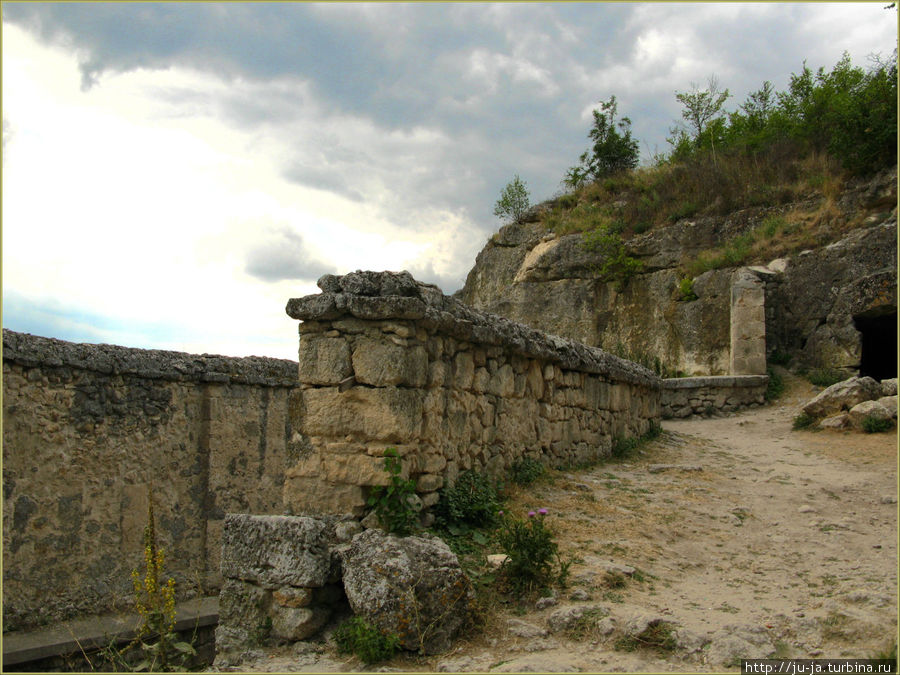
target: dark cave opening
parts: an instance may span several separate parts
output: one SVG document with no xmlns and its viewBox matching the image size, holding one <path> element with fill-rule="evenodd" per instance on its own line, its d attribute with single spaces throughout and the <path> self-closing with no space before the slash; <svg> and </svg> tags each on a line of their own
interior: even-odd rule
<svg viewBox="0 0 900 675">
<path fill-rule="evenodd" d="M 880 312 L 876 314 L 865 313 L 854 317 L 854 325 L 861 335 L 861 357 L 859 371 L 859 376 L 869 376 L 877 380 L 897 377 L 898 330 L 896 308 L 890 308 L 889 312 Z"/>
</svg>

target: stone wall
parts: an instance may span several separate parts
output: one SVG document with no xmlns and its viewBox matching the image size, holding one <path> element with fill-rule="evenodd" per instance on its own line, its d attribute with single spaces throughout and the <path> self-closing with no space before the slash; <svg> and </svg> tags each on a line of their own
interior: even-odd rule
<svg viewBox="0 0 900 675">
<path fill-rule="evenodd" d="M 479 312 L 443 295 L 437 287 L 416 282 L 409 274 L 358 272 L 341 277 L 327 276 L 318 281 L 323 293 L 289 301 L 286 312 L 300 323 L 300 388 L 292 394 L 291 416 L 302 458 L 285 473 L 285 508 L 294 513 L 363 513 L 370 486 L 387 483 L 382 457 L 386 448 L 395 447 L 402 458 L 404 475 L 414 478 L 425 507 L 437 503 L 438 490 L 468 468 L 499 474 L 525 455 L 555 466 L 575 464 L 608 455 L 616 435 L 640 436 L 659 418 L 659 379 L 647 369 L 594 348 L 540 332 L 502 318 Z"/>
<path fill-rule="evenodd" d="M 12 630 L 112 608 L 131 596 L 131 571 L 142 564 L 142 532 L 147 518 L 148 490 L 152 487 L 159 540 L 167 553 L 166 567 L 177 580 L 180 597 L 216 590 L 220 583 L 219 558 L 222 523 L 226 512 L 281 513 L 284 469 L 293 461 L 290 448 L 291 420 L 288 414 L 289 393 L 296 384 L 297 363 L 265 358 L 232 358 L 70 343 L 3 330 L 3 630 Z"/>
<path fill-rule="evenodd" d="M 749 407 L 764 405 L 768 378 L 764 375 L 745 376 L 697 377 L 664 379 L 662 383 L 661 400 L 661 414 L 664 419 L 688 417 L 694 415 L 707 415 L 715 413 L 728 413 Z"/>
</svg>

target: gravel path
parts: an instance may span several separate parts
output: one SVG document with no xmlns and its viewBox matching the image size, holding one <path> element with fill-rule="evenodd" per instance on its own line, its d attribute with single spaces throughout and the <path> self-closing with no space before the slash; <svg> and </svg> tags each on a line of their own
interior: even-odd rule
<svg viewBox="0 0 900 675">
<path fill-rule="evenodd" d="M 509 511 L 545 506 L 563 552 L 574 558 L 570 585 L 558 597 L 528 611 L 500 607 L 482 633 L 459 642 L 453 652 L 435 657 L 402 656 L 375 669 L 382 671 L 509 672 L 654 672 L 739 670 L 740 658 L 783 657 L 810 658 L 873 657 L 890 647 L 897 633 L 897 433 L 881 434 L 794 432 L 790 427 L 799 402 L 812 396 L 808 387 L 794 381 L 793 388 L 775 405 L 727 417 L 664 422 L 664 433 L 632 459 L 605 463 L 584 471 L 563 473 L 514 498 Z M 373 670 L 355 659 L 337 656 L 328 645 L 304 643 L 291 649 L 260 654 L 240 666 L 239 670 L 327 672 Z M 670 640 L 665 648 L 651 647 L 654 625 Z"/>
</svg>

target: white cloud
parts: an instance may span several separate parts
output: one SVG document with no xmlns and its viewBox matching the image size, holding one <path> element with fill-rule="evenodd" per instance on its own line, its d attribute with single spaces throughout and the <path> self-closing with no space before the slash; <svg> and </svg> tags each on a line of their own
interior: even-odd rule
<svg viewBox="0 0 900 675">
<path fill-rule="evenodd" d="M 36 304 L 57 302 L 78 314 L 115 316 L 121 322 L 154 320 L 179 327 L 177 340 L 155 335 L 139 347 L 199 348 L 191 334 L 209 339 L 199 350 L 241 354 L 263 349 L 285 357 L 295 353 L 295 331 L 283 308 L 289 297 L 315 292 L 314 279 L 324 270 L 431 268 L 445 270 L 460 263 L 447 257 L 458 253 L 454 230 L 468 224 L 446 212 L 421 210 L 442 229 L 404 227 L 388 220 L 390 209 L 404 209 L 404 195 L 394 191 L 409 186 L 407 172 L 417 172 L 416 159 L 422 158 L 424 166 L 449 139 L 426 127 L 385 132 L 364 119 L 327 115 L 321 106 L 306 106 L 297 121 L 248 130 L 226 126 L 209 104 L 225 95 L 283 97 L 291 83 L 278 80 L 267 87 L 233 80 L 227 86 L 212 76 L 176 68 L 163 71 L 139 70 L 109 75 L 87 93 L 79 89 L 76 60 L 59 49 L 41 46 L 16 26 L 3 25 L 4 120 L 11 131 L 4 140 L 3 261 L 4 293 L 16 293 Z M 286 180 L 283 164 L 299 154 L 313 164 L 331 156 L 337 157 L 337 169 L 366 196 L 363 202 Z M 308 279 L 265 283 L 266 245 L 279 230 L 304 243 L 292 249 L 311 271 Z M 153 96 L 162 91 L 194 91 L 196 107 L 181 108 L 175 100 Z M 283 251 L 268 249 L 272 277 L 290 262 Z M 131 334 L 98 328 L 85 339 L 108 334 L 111 341 Z M 298 83 L 298 99 L 309 96 Z M 283 149 L 295 137 L 291 153 Z"/>
</svg>

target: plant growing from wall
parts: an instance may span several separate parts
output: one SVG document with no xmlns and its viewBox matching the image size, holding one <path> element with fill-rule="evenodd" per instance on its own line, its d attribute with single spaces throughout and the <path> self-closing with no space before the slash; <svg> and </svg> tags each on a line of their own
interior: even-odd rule
<svg viewBox="0 0 900 675">
<path fill-rule="evenodd" d="M 600 262 L 594 266 L 595 272 L 602 278 L 614 278 L 624 283 L 643 268 L 643 264 L 635 258 L 627 254 L 624 243 L 620 234 L 608 225 L 603 225 L 582 235 L 582 245 L 583 249 L 599 256 Z"/>
<path fill-rule="evenodd" d="M 409 535 L 415 528 L 418 516 L 418 509 L 414 506 L 415 490 L 415 482 L 410 479 L 402 479 L 402 468 L 398 453 L 395 448 L 387 448 L 384 454 L 384 466 L 389 476 L 390 483 L 386 486 L 376 486 L 372 488 L 368 500 L 368 505 L 373 508 L 381 524 L 388 532 L 403 536 Z"/>
<path fill-rule="evenodd" d="M 678 289 L 680 296 L 679 300 L 686 302 L 690 302 L 699 299 L 694 290 L 694 279 L 690 277 L 686 277 L 679 281 Z"/>
</svg>

